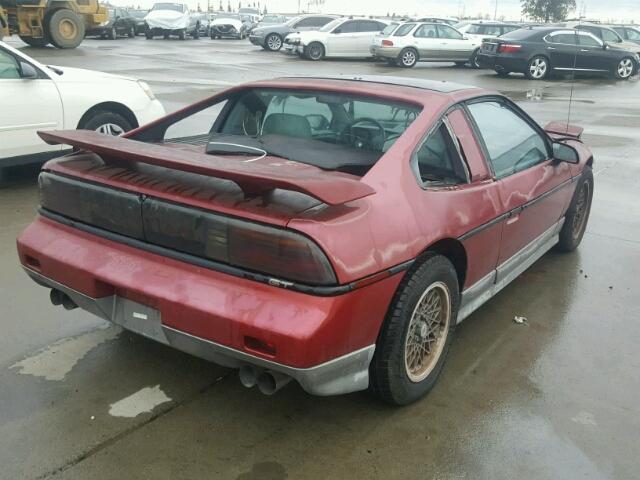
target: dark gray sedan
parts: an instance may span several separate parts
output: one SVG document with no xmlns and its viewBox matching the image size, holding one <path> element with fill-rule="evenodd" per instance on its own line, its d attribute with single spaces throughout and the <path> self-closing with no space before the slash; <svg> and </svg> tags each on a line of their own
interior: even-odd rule
<svg viewBox="0 0 640 480">
<path fill-rule="evenodd" d="M 296 31 L 317 30 L 337 17 L 329 15 L 306 15 L 294 18 L 282 24 L 269 25 L 255 28 L 251 33 L 249 37 L 252 44 L 260 46 L 269 51 L 279 51 L 282 47 L 284 38 L 289 34 Z"/>
</svg>

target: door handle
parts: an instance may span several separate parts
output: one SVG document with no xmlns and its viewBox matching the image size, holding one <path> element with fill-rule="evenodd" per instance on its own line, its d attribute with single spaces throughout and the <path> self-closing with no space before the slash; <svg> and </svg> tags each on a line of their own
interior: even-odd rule
<svg viewBox="0 0 640 480">
<path fill-rule="evenodd" d="M 518 221 L 520 217 L 520 215 L 519 213 L 515 213 L 511 215 L 510 215 L 507 220 L 505 224 L 510 225 Z"/>
<path fill-rule="evenodd" d="M 549 46 L 549 47 L 546 48 L 549 50 L 556 50 L 556 48 L 554 47 Z"/>
<path fill-rule="evenodd" d="M 591 50 L 585 49 L 580 49 L 581 52 L 588 52 Z"/>
</svg>

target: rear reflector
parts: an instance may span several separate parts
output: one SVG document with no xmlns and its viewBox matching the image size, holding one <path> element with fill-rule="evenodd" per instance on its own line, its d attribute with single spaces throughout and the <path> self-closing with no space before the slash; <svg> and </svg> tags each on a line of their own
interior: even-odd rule
<svg viewBox="0 0 640 480">
<path fill-rule="evenodd" d="M 392 41 L 384 39 L 381 43 L 383 47 L 384 46 L 392 46 L 394 45 Z"/>
<path fill-rule="evenodd" d="M 514 53 L 519 52 L 522 47 L 521 45 L 517 44 L 500 44 L 498 48 L 498 52 L 501 53 Z"/>
</svg>

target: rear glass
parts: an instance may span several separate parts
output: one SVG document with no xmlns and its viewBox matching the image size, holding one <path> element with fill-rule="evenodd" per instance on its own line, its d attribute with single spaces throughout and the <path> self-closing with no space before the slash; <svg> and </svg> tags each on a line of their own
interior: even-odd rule
<svg viewBox="0 0 640 480">
<path fill-rule="evenodd" d="M 406 36 L 415 26 L 415 24 L 405 24 L 400 26 L 399 26 L 397 30 L 395 31 L 394 36 L 399 37 Z"/>
</svg>

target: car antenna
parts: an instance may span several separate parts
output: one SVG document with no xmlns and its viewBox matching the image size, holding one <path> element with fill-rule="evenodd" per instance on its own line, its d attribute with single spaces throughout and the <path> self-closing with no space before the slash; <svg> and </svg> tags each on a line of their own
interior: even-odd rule
<svg viewBox="0 0 640 480">
<path fill-rule="evenodd" d="M 579 29 L 574 27 L 576 44 L 576 48 L 574 52 L 574 59 L 571 79 L 571 83 L 569 101 L 567 117 L 566 128 L 565 134 L 568 134 L 571 116 L 572 104 L 575 82 L 576 69 L 578 52 L 579 46 Z M 581 21 L 582 17 L 579 17 L 577 26 L 580 26 Z"/>
</svg>

